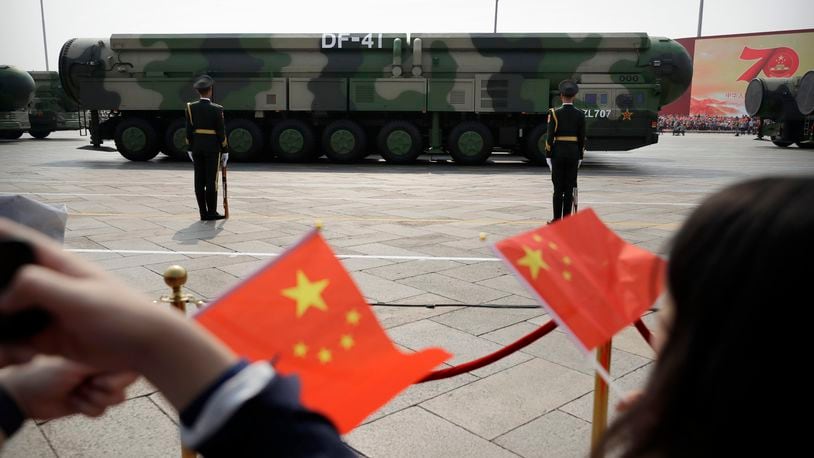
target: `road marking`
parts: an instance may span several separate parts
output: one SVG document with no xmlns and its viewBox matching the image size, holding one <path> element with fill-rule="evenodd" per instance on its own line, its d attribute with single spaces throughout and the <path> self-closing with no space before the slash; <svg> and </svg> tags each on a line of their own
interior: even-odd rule
<svg viewBox="0 0 814 458">
<path fill-rule="evenodd" d="M 276 257 L 282 253 L 256 252 L 227 252 L 205 251 L 182 251 L 160 250 L 127 250 L 105 249 L 66 249 L 66 251 L 77 253 L 105 253 L 128 254 L 183 255 L 199 256 L 200 255 L 215 256 L 238 257 Z M 500 261 L 500 258 L 486 257 L 452 257 L 418 256 L 376 255 L 335 255 L 340 259 L 374 259 L 397 260 L 426 261 L 432 260 L 449 261 L 478 262 L 491 262 Z"/>
<path fill-rule="evenodd" d="M 275 200 L 292 201 L 315 200 L 342 201 L 364 201 L 391 202 L 440 203 L 446 202 L 467 203 L 501 203 L 546 206 L 548 205 L 537 199 L 529 201 L 523 200 L 477 199 L 428 199 L 420 197 L 410 198 L 386 198 L 364 197 L 324 197 L 302 196 L 243 196 L 231 194 L 229 199 L 242 200 Z M 133 198 L 138 197 L 171 198 L 187 198 L 192 199 L 192 194 L 168 194 L 100 193 L 50 192 L 12 192 L 0 191 L 0 195 L 27 195 L 65 197 L 89 197 L 96 196 Z M 680 202 L 643 202 L 637 201 L 633 202 L 615 201 L 593 201 L 585 200 L 581 203 L 595 205 L 616 205 L 696 207 L 698 203 Z"/>
</svg>

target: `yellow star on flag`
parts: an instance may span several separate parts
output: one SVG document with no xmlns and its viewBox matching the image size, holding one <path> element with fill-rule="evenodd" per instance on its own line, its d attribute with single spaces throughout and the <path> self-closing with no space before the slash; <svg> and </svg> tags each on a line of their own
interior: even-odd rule
<svg viewBox="0 0 814 458">
<path fill-rule="evenodd" d="M 297 286 L 282 290 L 282 295 L 296 301 L 296 316 L 301 318 L 309 308 L 314 307 L 323 311 L 327 311 L 327 306 L 322 297 L 322 292 L 329 285 L 329 280 L 325 279 L 315 282 L 310 281 L 303 271 L 297 270 Z"/>
<path fill-rule="evenodd" d="M 360 314 L 355 310 L 350 310 L 346 315 L 346 319 L 349 324 L 354 325 L 358 324 L 358 323 L 360 319 Z"/>
<path fill-rule="evenodd" d="M 294 347 L 293 351 L 295 356 L 298 357 L 302 358 L 306 356 L 307 355 L 308 347 L 302 342 L 298 342 L 298 343 L 294 345 Z"/>
<path fill-rule="evenodd" d="M 517 261 L 517 265 L 528 267 L 530 271 L 532 278 L 536 280 L 540 269 L 549 270 L 549 265 L 542 259 L 542 250 L 533 250 L 524 245 L 523 248 L 525 255 Z"/>
<path fill-rule="evenodd" d="M 340 344 L 343 348 L 347 350 L 351 349 L 354 345 L 354 341 L 352 336 L 350 335 L 343 335 L 340 340 Z"/>
<path fill-rule="evenodd" d="M 319 351 L 318 356 L 318 358 L 321 363 L 325 364 L 331 361 L 332 357 L 331 351 L 325 348 L 323 348 Z"/>
</svg>

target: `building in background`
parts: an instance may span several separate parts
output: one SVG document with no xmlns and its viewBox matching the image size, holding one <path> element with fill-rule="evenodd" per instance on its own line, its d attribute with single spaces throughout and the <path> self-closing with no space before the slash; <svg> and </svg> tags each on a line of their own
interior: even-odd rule
<svg viewBox="0 0 814 458">
<path fill-rule="evenodd" d="M 674 102 L 664 107 L 660 113 L 677 115 L 738 116 L 745 115 L 744 96 L 748 82 L 757 77 L 783 77 L 802 76 L 807 70 L 814 69 L 814 29 L 800 30 L 676 39 L 686 48 L 693 60 L 693 76 L 691 89 Z"/>
</svg>

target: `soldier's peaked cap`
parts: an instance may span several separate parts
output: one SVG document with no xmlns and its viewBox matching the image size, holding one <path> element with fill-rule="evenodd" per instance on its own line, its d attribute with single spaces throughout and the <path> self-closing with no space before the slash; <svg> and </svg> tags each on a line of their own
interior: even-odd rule
<svg viewBox="0 0 814 458">
<path fill-rule="evenodd" d="M 208 75 L 203 75 L 198 77 L 193 84 L 193 89 L 207 89 L 213 86 L 215 80 Z"/>
<path fill-rule="evenodd" d="M 566 97 L 573 97 L 578 93 L 579 89 L 577 84 L 572 80 L 563 80 L 559 85 L 560 94 Z"/>
</svg>

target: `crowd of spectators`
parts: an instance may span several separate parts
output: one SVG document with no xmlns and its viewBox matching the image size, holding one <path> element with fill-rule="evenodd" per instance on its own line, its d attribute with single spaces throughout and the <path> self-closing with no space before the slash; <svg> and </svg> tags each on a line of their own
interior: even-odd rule
<svg viewBox="0 0 814 458">
<path fill-rule="evenodd" d="M 718 116 L 696 115 L 660 115 L 658 119 L 658 131 L 661 132 L 674 130 L 680 126 L 687 131 L 726 132 L 744 134 L 756 134 L 758 129 L 759 119 L 746 116 Z"/>
</svg>

